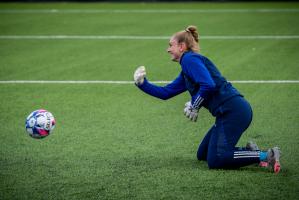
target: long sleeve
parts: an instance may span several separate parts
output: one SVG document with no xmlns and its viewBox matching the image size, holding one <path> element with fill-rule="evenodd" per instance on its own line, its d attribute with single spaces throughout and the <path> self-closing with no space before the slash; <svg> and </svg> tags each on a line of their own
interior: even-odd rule
<svg viewBox="0 0 299 200">
<path fill-rule="evenodd" d="M 181 73 L 180 73 L 178 77 L 173 81 L 165 86 L 158 86 L 151 83 L 146 79 L 145 79 L 143 84 L 138 86 L 139 89 L 150 95 L 161 99 L 166 100 L 179 94 L 186 91 L 187 90 L 185 84 L 184 79 Z"/>
<path fill-rule="evenodd" d="M 215 87 L 216 85 L 208 70 L 204 64 L 201 59 L 195 56 L 185 56 L 181 63 L 183 71 L 194 83 L 200 86 L 198 91 L 197 92 L 197 93 L 192 96 L 192 106 L 197 109 L 199 109 L 202 105 L 203 101 L 208 99 L 211 94 L 215 91 Z"/>
</svg>

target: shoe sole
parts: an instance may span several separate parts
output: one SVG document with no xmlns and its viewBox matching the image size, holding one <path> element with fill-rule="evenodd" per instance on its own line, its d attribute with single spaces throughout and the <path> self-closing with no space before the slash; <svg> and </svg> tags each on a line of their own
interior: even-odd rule
<svg viewBox="0 0 299 200">
<path fill-rule="evenodd" d="M 279 161 L 276 161 L 273 167 L 273 170 L 275 174 L 278 174 L 279 173 L 281 168 L 280 163 Z"/>
<path fill-rule="evenodd" d="M 272 167 L 274 173 L 277 174 L 280 172 L 281 168 L 280 161 L 279 163 L 280 152 L 278 148 L 276 147 L 275 146 L 272 150 L 273 155 L 274 154 L 273 156 L 275 160 L 275 161 Z"/>
</svg>

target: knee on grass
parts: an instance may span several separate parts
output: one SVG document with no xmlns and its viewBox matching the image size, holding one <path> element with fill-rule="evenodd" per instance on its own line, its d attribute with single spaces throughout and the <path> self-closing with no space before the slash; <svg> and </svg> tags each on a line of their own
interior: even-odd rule
<svg viewBox="0 0 299 200">
<path fill-rule="evenodd" d="M 207 159 L 209 169 L 222 169 L 227 168 L 227 166 L 224 158 L 220 156 L 216 156 L 212 158 L 208 158 L 208 161 Z"/>
</svg>

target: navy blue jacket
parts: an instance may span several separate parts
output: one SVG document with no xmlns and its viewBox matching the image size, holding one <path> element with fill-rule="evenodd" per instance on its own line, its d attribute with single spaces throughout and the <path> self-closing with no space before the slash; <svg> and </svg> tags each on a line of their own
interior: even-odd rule
<svg viewBox="0 0 299 200">
<path fill-rule="evenodd" d="M 164 100 L 168 99 L 188 90 L 191 96 L 191 102 L 193 107 L 197 109 L 201 108 L 203 106 L 209 110 L 211 114 L 215 116 L 215 112 L 218 107 L 227 100 L 235 96 L 242 96 L 221 74 L 215 65 L 206 57 L 194 52 L 190 51 L 184 53 L 180 59 L 180 63 L 182 70 L 176 79 L 170 83 L 165 86 L 158 86 L 151 83 L 146 79 L 142 85 L 138 86 L 144 92 L 151 95 Z"/>
</svg>

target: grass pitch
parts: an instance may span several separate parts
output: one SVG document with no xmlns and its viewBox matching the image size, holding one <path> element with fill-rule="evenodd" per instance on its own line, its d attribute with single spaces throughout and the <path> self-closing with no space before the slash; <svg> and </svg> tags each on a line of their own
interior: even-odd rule
<svg viewBox="0 0 299 200">
<path fill-rule="evenodd" d="M 209 170 L 206 163 L 197 161 L 196 154 L 198 144 L 212 125 L 214 120 L 206 110 L 202 109 L 197 123 L 190 123 L 182 114 L 183 105 L 189 98 L 187 93 L 166 101 L 161 101 L 142 93 L 132 84 L 0 84 L 0 176 L 0 199 L 221 199 L 297 199 L 299 195 L 298 158 L 299 84 L 239 84 L 233 85 L 240 90 L 250 102 L 254 111 L 253 123 L 240 140 L 239 145 L 245 145 L 248 140 L 255 140 L 262 149 L 279 145 L 283 152 L 281 173 L 276 175 L 256 166 L 250 166 L 235 170 Z M 126 36 L 169 36 L 191 24 L 197 25 L 202 36 L 299 36 L 299 3 L 260 3 L 240 4 L 236 3 L 218 4 L 133 4 L 78 4 L 62 3 L 60 4 L 0 4 L 0 36 L 23 35 L 98 35 L 109 36 L 113 35 Z M 136 40 L 118 39 L 114 40 L 70 39 L 2 39 L 0 41 L 0 80 L 99 80 L 130 81 L 135 68 L 140 65 L 146 65 L 149 80 L 172 80 L 180 71 L 179 65 L 170 61 L 166 51 L 168 40 Z M 269 39 L 202 39 L 201 44 L 202 53 L 211 58 L 228 80 L 298 80 L 299 39 Z M 42 140 L 35 140 L 26 135 L 24 125 L 25 119 L 30 112 L 41 107 L 52 112 L 57 120 L 57 125 L 52 135 Z M 105 10 L 97 13 L 89 12 L 41 12 L 42 10 L 61 10 Z M 156 12 L 160 10 L 176 10 L 183 13 L 167 12 Z M 204 11 L 188 13 L 191 9 L 199 9 Z M 271 9 L 267 12 L 259 12 L 258 9 Z M 136 12 L 136 10 L 151 10 L 151 12 Z M 240 12 L 229 11 L 234 9 L 244 11 Z"/>
</svg>

